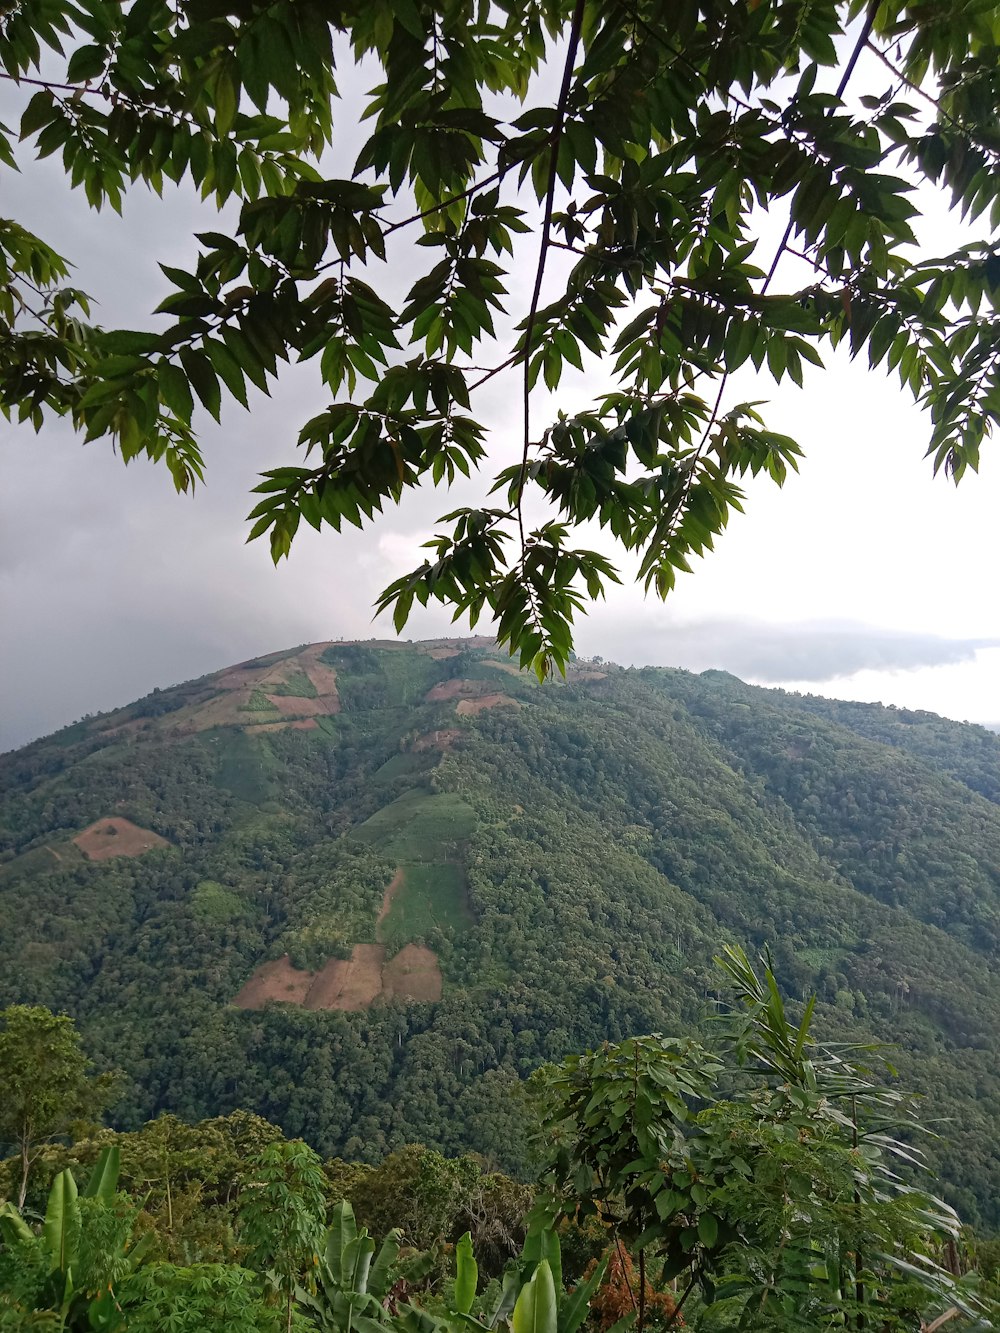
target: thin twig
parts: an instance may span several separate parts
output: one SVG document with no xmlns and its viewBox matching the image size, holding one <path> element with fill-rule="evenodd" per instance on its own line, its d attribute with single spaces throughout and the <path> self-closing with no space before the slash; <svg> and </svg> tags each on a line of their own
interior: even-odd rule
<svg viewBox="0 0 1000 1333">
<path fill-rule="evenodd" d="M 476 380 L 467 387 L 470 393 L 484 384 L 498 374 L 509 367 L 516 362 L 518 353 L 515 353 L 497 366 L 485 372 L 480 379 Z"/>
<path fill-rule="evenodd" d="M 405 219 L 388 226 L 383 233 L 384 237 L 438 212 L 473 195 L 501 178 L 502 172 L 498 169 L 489 176 L 478 182 L 474 183 L 465 190 Z"/>
<path fill-rule="evenodd" d="M 616 1229 L 615 1234 L 615 1243 L 618 1254 L 621 1271 L 634 1310 L 638 1315 L 638 1306 L 629 1275 L 626 1260 L 626 1253 L 623 1249 L 621 1240 Z"/>
<path fill-rule="evenodd" d="M 0 78 L 19 85 L 24 84 L 44 89 L 55 93 L 64 92 L 72 94 L 74 99 L 81 94 L 90 94 L 112 102 L 116 101 L 132 110 L 138 115 L 145 112 L 182 124 L 187 124 L 202 132 L 209 128 L 191 115 L 186 115 L 131 96 L 117 89 L 108 92 L 108 80 L 104 75 L 96 86 L 91 86 L 90 82 L 83 84 L 75 84 L 36 79 L 0 72 Z M 65 105 L 65 99 L 60 98 L 61 102 Z"/>
<path fill-rule="evenodd" d="M 868 44 L 880 0 L 870 0 L 864 23 L 834 95 L 839 100 L 843 97 L 860 55 Z M 784 233 L 777 249 L 762 287 L 762 293 L 766 293 L 774 277 L 782 256 L 789 244 L 794 227 L 794 220 L 790 217 Z"/>
<path fill-rule="evenodd" d="M 829 276 L 826 269 L 813 257 L 807 253 L 796 249 L 789 245 L 785 247 L 785 253 L 793 256 L 809 264 L 815 270 L 825 276 Z"/>
<path fill-rule="evenodd" d="M 866 43 L 867 49 L 905 86 L 932 106 L 940 117 L 991 156 L 996 157 L 996 149 L 990 145 L 982 142 L 967 126 L 948 112 L 935 97 L 919 84 L 912 80 L 888 58 L 884 51 L 869 39 Z"/>
<path fill-rule="evenodd" d="M 0 72 L 0 78 L 17 84 L 25 84 L 49 90 L 56 90 L 74 93 L 89 93 L 107 98 L 108 94 L 104 93 L 101 87 L 92 87 L 87 84 L 75 84 L 36 79 L 25 76 L 17 76 L 4 72 Z"/>
<path fill-rule="evenodd" d="M 532 340 L 542 287 L 553 213 L 555 191 L 558 175 L 558 155 L 584 15 L 585 0 L 576 0 L 571 26 L 561 85 L 550 143 L 550 161 L 539 253 L 532 296 L 525 327 L 523 347 L 524 376 L 523 399 L 523 446 L 521 466 L 516 495 L 516 506 L 522 554 L 525 547 L 522 503 L 527 474 L 530 445 L 530 403 L 531 383 L 530 376 Z"/>
<path fill-rule="evenodd" d="M 697 1282 L 697 1273 L 692 1278 L 681 1297 L 680 1301 L 676 1303 L 667 1321 L 666 1326 L 668 1328 L 675 1324 L 681 1314 L 682 1308 Z"/>
</svg>

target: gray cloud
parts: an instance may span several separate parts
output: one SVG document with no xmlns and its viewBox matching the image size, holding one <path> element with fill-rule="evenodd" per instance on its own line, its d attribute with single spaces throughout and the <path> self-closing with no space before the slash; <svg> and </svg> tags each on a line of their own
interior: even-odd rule
<svg viewBox="0 0 1000 1333">
<path fill-rule="evenodd" d="M 726 670 L 744 679 L 769 684 L 788 682 L 829 683 L 864 671 L 905 671 L 970 662 L 980 649 L 1000 646 L 1000 639 L 978 638 L 955 639 L 921 632 L 896 631 L 854 622 L 826 621 L 775 624 L 757 620 L 723 617 L 650 627 L 648 622 L 618 624 L 613 633 L 616 660 L 682 667 L 698 672 L 713 668 Z M 590 648 L 591 638 L 608 638 L 605 626 L 598 637 L 587 631 L 580 638 L 587 651 L 600 652 L 600 648 Z"/>
<path fill-rule="evenodd" d="M 464 482 L 448 495 L 431 489 L 408 496 L 402 507 L 365 532 L 318 536 L 303 528 L 289 562 L 274 570 L 263 544 L 244 545 L 251 489 L 261 469 L 301 461 L 294 442 L 299 425 L 327 399 L 313 364 L 287 368 L 271 399 L 256 393 L 250 414 L 227 409 L 221 427 L 201 422 L 209 479 L 193 500 L 176 498 L 165 471 L 139 462 L 124 470 L 103 441 L 83 449 L 67 428 L 47 424 L 41 436 L 0 423 L 3 474 L 0 515 L 0 750 L 16 746 L 80 717 L 265 651 L 309 640 L 389 634 L 388 622 L 371 623 L 371 605 L 382 586 L 420 558 L 413 548 L 434 530 L 439 513 L 481 500 L 482 482 Z M 579 649 L 623 662 L 724 669 L 760 683 L 835 681 L 863 669 L 895 671 L 966 662 L 997 639 L 954 639 L 917 632 L 895 633 L 856 623 L 767 624 L 762 620 L 706 617 L 673 624 L 671 611 L 623 610 L 626 593 L 579 624 Z M 5 208 L 79 264 L 73 280 L 101 300 L 95 317 L 108 325 L 155 327 L 150 313 L 169 287 L 155 261 L 189 267 L 198 248 L 192 233 L 220 225 L 216 213 L 186 187 L 158 199 L 138 188 L 126 199 L 124 219 L 88 211 L 78 193 L 71 196 L 59 163 L 51 159 L 3 176 Z M 494 426 L 497 466 L 520 453 L 509 385 L 497 378 L 483 390 L 483 412 Z M 448 631 L 451 617 L 435 609 L 417 613 L 404 633 L 418 639 Z M 0 85 L 0 119 L 16 124 L 16 89 Z M 523 308 L 528 270 L 513 275 L 514 308 Z M 779 598 L 744 604 L 793 608 L 797 603 Z M 562 404 L 572 406 L 581 384 L 570 382 Z M 354 143 L 345 142 L 340 155 L 352 159 Z M 359 71 L 358 88 L 376 81 Z"/>
</svg>

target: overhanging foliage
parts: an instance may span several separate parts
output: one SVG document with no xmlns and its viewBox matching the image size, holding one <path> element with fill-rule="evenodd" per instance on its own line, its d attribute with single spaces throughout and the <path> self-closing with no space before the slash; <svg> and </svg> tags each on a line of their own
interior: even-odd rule
<svg viewBox="0 0 1000 1333">
<path fill-rule="evenodd" d="M 1000 405 L 995 294 L 1000 262 L 991 238 L 1000 214 L 997 115 L 999 7 L 989 4 L 846 0 L 615 0 L 599 5 L 577 0 L 377 0 L 359 5 L 262 0 L 20 0 L 0 17 L 0 72 L 26 93 L 19 134 L 42 156 L 58 153 L 90 205 L 118 207 L 130 184 L 193 180 L 207 198 L 243 201 L 235 233 L 205 232 L 194 272 L 164 269 L 174 286 L 157 332 L 102 331 L 89 324 L 87 297 L 67 283 L 67 262 L 13 221 L 0 223 L 0 407 L 39 428 L 48 412 L 69 416 L 87 439 L 110 437 L 126 458 L 164 459 L 181 490 L 202 476 L 196 405 L 213 415 L 272 383 L 284 361 L 314 360 L 331 402 L 300 429 L 304 463 L 266 474 L 251 535 L 268 535 L 275 559 L 287 554 L 299 525 L 360 525 L 419 483 L 441 484 L 486 466 L 491 444 L 475 391 L 504 374 L 519 405 L 521 460 L 496 475 L 497 505 L 449 514 L 426 563 L 381 595 L 400 629 L 414 604 L 439 599 L 472 618 L 494 617 L 502 639 L 541 672 L 568 659 L 573 614 L 618 576 L 606 556 L 573 547 L 575 529 L 594 519 L 638 558 L 639 578 L 663 597 L 741 503 L 740 477 L 766 471 L 779 485 L 800 454 L 797 443 L 770 430 L 754 404 L 730 401 L 728 377 L 745 365 L 796 383 L 838 343 L 892 372 L 928 411 L 933 465 L 957 478 L 973 467 Z M 914 258 L 915 186 L 933 186 L 967 219 L 989 218 L 981 239 L 941 258 Z M 374 60 L 384 76 L 366 102 L 372 132 L 356 160 L 342 160 L 336 64 Z M 546 420 L 533 401 L 536 384 L 559 390 L 565 369 L 599 367 L 615 376 L 587 410 Z M 546 283 L 546 260 L 555 247 L 573 256 L 569 276 Z M 425 262 L 400 308 L 391 291 L 414 271 L 414 239 Z M 767 212 L 789 223 L 776 249 L 759 231 Z M 529 275 L 530 298 L 516 307 L 507 295 L 512 272 Z M 18 150 L 0 133 L 0 162 L 13 169 Z"/>
</svg>

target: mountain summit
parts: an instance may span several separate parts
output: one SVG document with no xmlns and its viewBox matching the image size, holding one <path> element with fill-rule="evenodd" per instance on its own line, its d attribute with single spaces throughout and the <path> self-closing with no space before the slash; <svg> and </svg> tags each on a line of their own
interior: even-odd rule
<svg viewBox="0 0 1000 1333">
<path fill-rule="evenodd" d="M 925 1119 L 948 1117 L 935 1155 L 950 1197 L 968 1215 L 998 1222 L 1000 1101 L 1000 737 L 930 715 L 760 690 L 727 675 L 573 662 L 565 681 L 538 686 L 487 639 L 309 644 L 240 664 L 76 724 L 0 760 L 0 1003 L 37 1002 L 74 1013 L 99 1060 L 127 1071 L 131 1081 L 115 1117 L 128 1127 L 166 1108 L 191 1118 L 253 1108 L 328 1153 L 372 1159 L 407 1141 L 480 1152 L 515 1170 L 525 1158 L 522 1079 L 540 1063 L 629 1032 L 691 1030 L 719 1008 L 712 957 L 726 940 L 771 949 L 781 983 L 796 996 L 817 991 L 825 1028 L 844 1040 L 895 1042 L 906 1083 L 926 1092 Z"/>
</svg>

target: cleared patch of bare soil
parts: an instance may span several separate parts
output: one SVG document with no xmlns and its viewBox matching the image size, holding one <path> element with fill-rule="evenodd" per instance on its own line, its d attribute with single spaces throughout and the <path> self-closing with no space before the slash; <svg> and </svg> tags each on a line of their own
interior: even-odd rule
<svg viewBox="0 0 1000 1333">
<path fill-rule="evenodd" d="M 303 1005 L 313 981 L 313 973 L 294 968 L 287 954 L 278 959 L 267 962 L 258 967 L 233 1000 L 234 1004 L 242 1009 L 260 1009 L 267 1003 L 277 1001 Z"/>
<path fill-rule="evenodd" d="M 222 671 L 206 682 L 206 688 L 216 691 L 212 697 L 198 701 L 165 716 L 161 725 L 172 730 L 186 733 L 202 731 L 221 726 L 238 726 L 259 731 L 261 724 L 255 724 L 260 715 L 247 712 L 252 695 L 257 691 L 267 696 L 274 709 L 273 717 L 268 716 L 266 725 L 283 718 L 303 719 L 335 714 L 341 710 L 335 671 L 319 660 L 329 644 L 321 643 L 309 647 L 294 655 L 276 661 L 265 658 Z M 304 673 L 317 692 L 315 698 L 273 693 L 277 686 L 287 686 Z"/>
<path fill-rule="evenodd" d="M 90 860 L 102 860 L 117 856 L 137 856 L 156 848 L 169 846 L 168 841 L 151 830 L 144 829 L 121 817 L 109 817 L 97 821 L 86 828 L 72 840 Z"/>
<path fill-rule="evenodd" d="M 270 1002 L 293 1003 L 312 1011 L 358 1011 L 366 1009 L 379 997 L 425 1002 L 441 999 L 443 983 L 436 955 L 424 946 L 408 944 L 387 964 L 385 945 L 367 943 L 354 945 L 350 959 L 329 959 L 318 972 L 295 969 L 288 955 L 261 964 L 234 998 L 233 1004 L 243 1009 L 258 1009 Z M 399 870 L 386 889 L 378 920 L 380 924 L 388 913 L 395 895 L 403 885 L 403 872 Z"/>
<path fill-rule="evenodd" d="M 382 992 L 382 972 L 385 955 L 384 946 L 375 944 L 356 944 L 349 960 L 330 959 L 316 975 L 304 1002 L 304 1007 L 311 1010 L 327 1010 L 356 1011 L 368 1008 Z"/>
<path fill-rule="evenodd" d="M 518 708 L 522 706 L 520 702 L 499 692 L 472 699 L 461 699 L 456 706 L 456 713 L 463 716 L 479 714 L 486 709 L 504 706 Z"/>
<path fill-rule="evenodd" d="M 436 956 L 433 951 L 421 945 L 409 943 L 383 968 L 383 994 L 388 998 L 400 998 L 420 1002 L 440 1001 L 442 994 L 442 977 Z"/>
<path fill-rule="evenodd" d="M 461 697 L 480 694 L 487 688 L 485 682 L 460 679 L 448 679 L 437 683 L 428 691 L 425 697 L 427 702 L 445 701 Z"/>
<path fill-rule="evenodd" d="M 320 698 L 337 699 L 337 707 L 330 707 L 327 712 L 334 713 L 339 711 L 339 698 L 337 692 L 335 669 L 320 661 L 321 655 L 332 645 L 328 643 L 319 643 L 307 649 L 294 660 L 299 663 L 317 690 Z"/>
<path fill-rule="evenodd" d="M 419 737 L 413 743 L 414 751 L 439 750 L 444 751 L 450 749 L 453 744 L 462 737 L 462 731 L 452 728 L 450 729 L 439 729 Z"/>
</svg>

